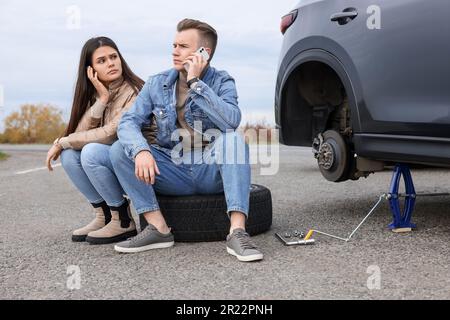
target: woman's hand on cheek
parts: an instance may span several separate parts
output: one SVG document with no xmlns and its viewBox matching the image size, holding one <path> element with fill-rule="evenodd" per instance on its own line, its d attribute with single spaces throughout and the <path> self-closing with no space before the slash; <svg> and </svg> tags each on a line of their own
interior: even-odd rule
<svg viewBox="0 0 450 320">
<path fill-rule="evenodd" d="M 108 102 L 110 95 L 108 89 L 102 84 L 98 78 L 98 73 L 94 71 L 94 70 L 90 65 L 87 69 L 87 75 L 89 79 L 95 88 L 98 94 L 99 98 L 102 103 L 106 105 Z"/>
</svg>

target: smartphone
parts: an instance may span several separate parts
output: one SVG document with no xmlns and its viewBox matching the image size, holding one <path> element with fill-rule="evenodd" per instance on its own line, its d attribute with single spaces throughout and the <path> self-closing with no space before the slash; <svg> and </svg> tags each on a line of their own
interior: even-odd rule
<svg viewBox="0 0 450 320">
<path fill-rule="evenodd" d="M 196 53 L 200 53 L 205 61 L 208 61 L 210 57 L 207 51 L 204 47 L 200 47 L 196 52 Z M 184 63 L 184 67 L 187 72 L 189 69 L 189 65 L 186 63 L 185 65 Z"/>
</svg>

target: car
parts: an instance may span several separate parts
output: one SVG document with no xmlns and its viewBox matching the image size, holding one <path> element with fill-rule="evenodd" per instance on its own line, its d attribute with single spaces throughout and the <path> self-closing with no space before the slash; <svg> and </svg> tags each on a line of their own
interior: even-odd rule
<svg viewBox="0 0 450 320">
<path fill-rule="evenodd" d="M 448 0 L 377 0 L 306 0 L 298 3 L 293 10 L 281 19 L 281 30 L 283 38 L 277 74 L 274 111 L 276 127 L 279 131 L 280 143 L 292 146 L 311 146 L 321 172 L 327 180 L 336 182 L 359 179 L 393 164 L 418 164 L 422 166 L 450 167 L 450 48 L 450 4 Z"/>
</svg>

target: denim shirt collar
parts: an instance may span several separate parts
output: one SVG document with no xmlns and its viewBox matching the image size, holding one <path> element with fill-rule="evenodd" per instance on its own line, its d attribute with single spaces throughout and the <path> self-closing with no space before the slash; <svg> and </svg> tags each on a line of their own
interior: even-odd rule
<svg viewBox="0 0 450 320">
<path fill-rule="evenodd" d="M 168 89 L 173 87 L 178 79 L 179 75 L 179 72 L 175 69 L 171 69 L 169 72 L 167 77 L 163 85 L 164 89 Z M 205 83 L 210 83 L 208 82 L 212 79 L 214 72 L 214 68 L 213 68 L 208 65 L 206 70 L 204 72 L 202 79 Z"/>
</svg>

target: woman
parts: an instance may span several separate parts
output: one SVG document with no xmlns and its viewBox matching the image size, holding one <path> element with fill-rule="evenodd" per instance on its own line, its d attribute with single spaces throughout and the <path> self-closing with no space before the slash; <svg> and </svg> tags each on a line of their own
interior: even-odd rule
<svg viewBox="0 0 450 320">
<path fill-rule="evenodd" d="M 95 218 L 85 227 L 75 230 L 72 235 L 72 241 L 87 241 L 93 244 L 103 244 L 121 241 L 130 237 L 136 235 L 136 228 L 130 213 L 128 201 L 123 197 L 124 193 L 114 173 L 109 157 L 110 146 L 117 138 L 117 128 L 123 112 L 130 108 L 142 87 L 144 82 L 132 72 L 113 41 L 105 37 L 98 37 L 88 40 L 82 49 L 70 121 L 63 137 L 56 139 L 54 144 L 48 152 L 46 161 L 48 169 L 52 171 L 51 161 L 56 160 L 61 155 L 62 166 L 73 183 L 91 204 L 94 208 Z"/>
</svg>

